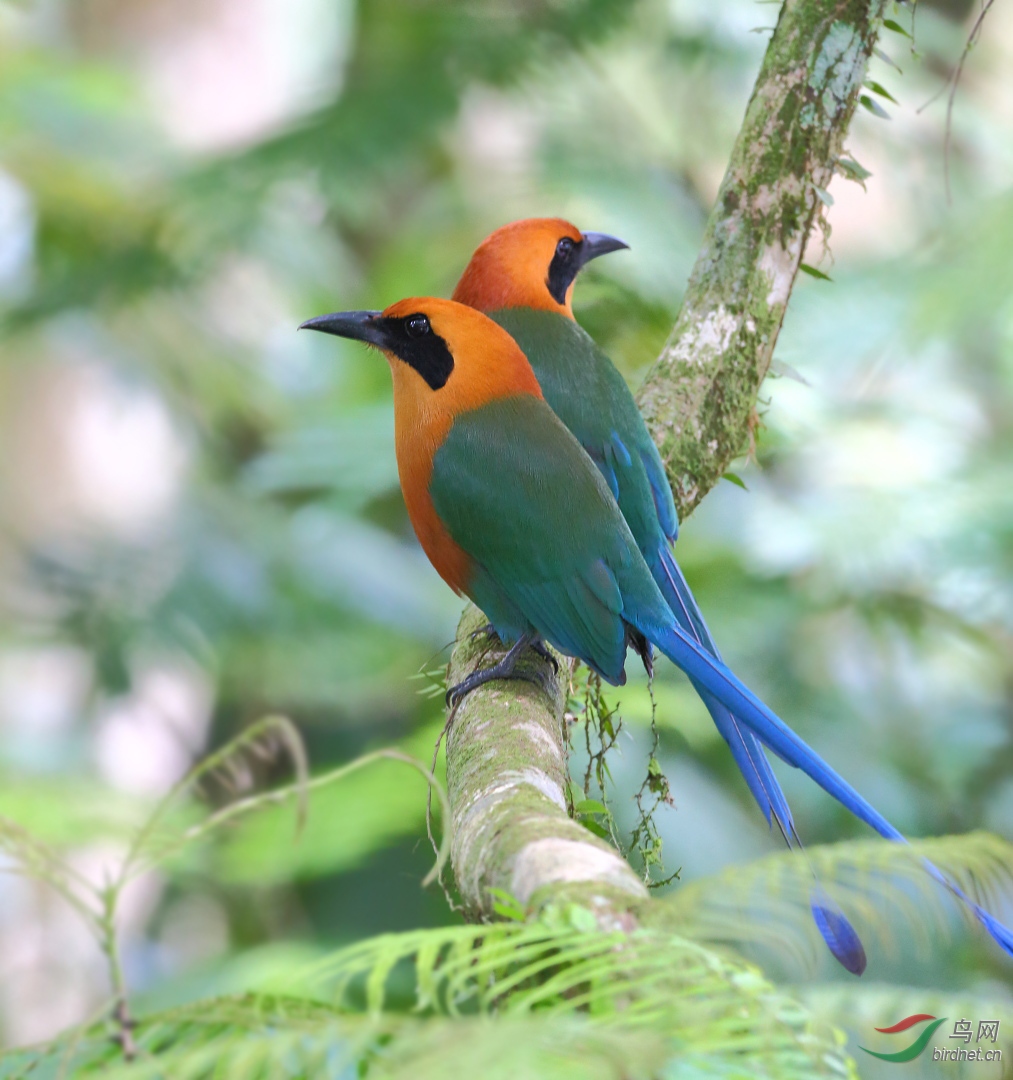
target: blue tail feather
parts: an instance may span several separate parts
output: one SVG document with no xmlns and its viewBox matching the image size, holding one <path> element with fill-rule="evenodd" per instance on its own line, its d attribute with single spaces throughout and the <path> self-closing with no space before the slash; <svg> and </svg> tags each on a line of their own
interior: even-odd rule
<svg viewBox="0 0 1013 1080">
<path fill-rule="evenodd" d="M 969 897 L 960 887 L 952 882 L 932 863 L 927 859 L 923 861 L 927 872 L 955 896 L 968 906 L 973 914 L 989 933 L 1009 954 L 1013 956 L 1013 932 Z"/>
<path fill-rule="evenodd" d="M 729 710 L 700 684 L 693 684 L 709 711 L 719 732 L 728 744 L 734 759 L 769 824 L 775 819 L 789 847 L 795 834 L 795 827 L 786 799 L 761 746 L 752 733 L 741 726 Z M 716 658 L 720 660 L 720 656 L 693 595 L 667 544 L 663 542 L 650 568 L 664 596 L 683 629 Z"/>
<path fill-rule="evenodd" d="M 893 826 L 740 681 L 721 661 L 710 655 L 678 626 L 658 628 L 631 622 L 696 683 L 700 684 L 730 710 L 749 731 L 790 765 L 799 768 L 849 810 L 883 836 L 896 842 L 907 842 L 902 834 Z M 1013 932 L 979 906 L 930 862 L 925 860 L 926 870 L 947 889 L 965 903 L 994 939 L 1009 955 L 1013 956 Z"/>
<path fill-rule="evenodd" d="M 669 546 L 663 542 L 659 549 L 656 562 L 662 573 L 655 575 L 656 579 L 663 578 L 662 591 L 680 622 L 712 655 L 720 659 L 720 655 L 693 594 Z"/>
<path fill-rule="evenodd" d="M 717 729 L 729 746 L 734 759 L 750 790 L 770 825 L 775 822 L 790 849 L 794 841 L 801 847 L 787 800 L 759 741 L 748 729 L 743 727 L 726 707 L 698 681 L 693 681 L 694 686 L 710 713 Z M 720 655 L 693 595 L 667 544 L 662 542 L 652 572 L 681 626 L 719 661 Z M 816 884 L 813 895 L 812 910 L 815 923 L 832 954 L 849 971 L 860 976 L 866 965 L 865 953 L 860 939 L 842 911 L 823 889 Z"/>
<path fill-rule="evenodd" d="M 851 973 L 859 976 L 864 972 L 867 960 L 864 948 L 854 929 L 837 906 L 820 886 L 816 885 L 811 892 L 810 905 L 814 920 L 831 952 L 840 963 Z"/>
</svg>

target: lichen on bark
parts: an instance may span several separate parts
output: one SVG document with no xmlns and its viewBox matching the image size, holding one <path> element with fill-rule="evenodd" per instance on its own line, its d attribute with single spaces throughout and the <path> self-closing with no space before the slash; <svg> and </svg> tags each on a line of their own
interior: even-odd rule
<svg viewBox="0 0 1013 1080">
<path fill-rule="evenodd" d="M 807 240 L 821 205 L 819 189 L 825 189 L 834 173 L 887 0 L 786 0 L 767 50 L 673 332 L 640 391 L 639 403 L 667 466 L 681 517 L 687 516 L 749 441 L 758 389 L 766 373 Z M 568 669 L 563 658 L 551 694 L 527 682 L 491 683 L 467 697 L 454 718 L 447 744 L 448 784 L 454 831 L 452 860 L 459 891 L 472 917 L 493 916 L 493 889 L 504 889 L 533 911 L 548 903 L 576 902 L 592 911 L 601 926 L 628 926 L 651 919 L 644 886 L 620 854 L 567 816 L 564 794 L 567 772 L 563 713 Z M 461 620 L 449 672 L 450 683 L 502 656 L 478 630 L 486 620 L 472 607 Z M 550 678 L 551 667 L 531 652 L 524 660 Z"/>
<path fill-rule="evenodd" d="M 822 205 L 819 190 L 825 190 L 833 175 L 885 9 L 885 0 L 788 0 L 783 7 L 751 98 L 673 331 L 638 395 L 638 402 L 665 461 L 681 517 L 687 516 L 747 445 L 758 389 L 767 372 L 806 241 Z"/>
</svg>

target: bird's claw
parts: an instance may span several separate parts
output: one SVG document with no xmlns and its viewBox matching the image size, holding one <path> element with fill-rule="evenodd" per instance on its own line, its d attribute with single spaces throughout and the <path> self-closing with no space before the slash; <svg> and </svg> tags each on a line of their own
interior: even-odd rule
<svg viewBox="0 0 1013 1080">
<path fill-rule="evenodd" d="M 537 641 L 532 643 L 531 647 L 536 654 L 551 664 L 553 669 L 554 674 L 559 674 L 559 664 L 556 658 L 543 642 Z"/>
<path fill-rule="evenodd" d="M 485 683 L 499 679 L 519 679 L 534 683 L 549 697 L 553 696 L 555 678 L 559 670 L 558 661 L 541 641 L 526 641 L 522 640 L 514 644 L 504 658 L 490 668 L 474 671 L 458 683 L 447 690 L 445 698 L 447 707 L 453 709 L 471 692 Z M 540 665 L 534 670 L 517 669 L 517 661 L 526 643 L 539 655 L 552 664 L 554 674 L 550 677 Z"/>
</svg>

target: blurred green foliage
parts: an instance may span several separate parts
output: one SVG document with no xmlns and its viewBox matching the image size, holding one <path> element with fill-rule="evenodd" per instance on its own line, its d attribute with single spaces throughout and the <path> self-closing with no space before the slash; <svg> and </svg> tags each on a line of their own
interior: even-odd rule
<svg viewBox="0 0 1013 1080">
<path fill-rule="evenodd" d="M 380 307 L 406 294 L 448 294 L 477 241 L 505 219 L 552 212 L 625 237 L 633 251 L 586 273 L 576 289 L 576 314 L 635 383 L 666 337 L 747 96 L 776 7 L 736 2 L 309 0 L 286 4 L 57 1 L 0 8 L 0 811 L 92 865 L 97 852 L 120 843 L 190 761 L 268 712 L 290 715 L 304 733 L 315 774 L 374 746 L 398 743 L 426 760 L 442 718 L 437 698 L 424 694 L 452 636 L 459 606 L 416 548 L 396 486 L 387 370 L 352 344 L 294 332 L 302 319 L 335 308 Z M 901 102 L 882 101 L 893 122 L 859 116 L 848 148 L 873 177 L 834 185 L 828 258 L 814 238 L 806 258 L 834 279 L 799 281 L 777 355 L 811 385 L 774 377 L 765 386 L 756 458 L 735 466 L 748 490 L 723 484 L 683 529 L 678 554 L 725 655 L 754 688 L 910 836 L 987 829 L 1013 838 L 1013 502 L 1013 197 L 1007 189 L 1013 133 L 1001 94 L 1013 47 L 1013 24 L 997 11 L 971 61 L 954 110 L 953 207 L 942 196 L 942 108 L 915 113 L 959 55 L 969 5 L 919 4 L 916 45 L 888 32 L 882 44 L 905 74 L 877 59 L 871 76 Z M 272 942 L 329 948 L 375 932 L 453 923 L 442 896 L 425 892 L 424 790 L 381 766 L 319 796 L 297 846 L 270 815 L 249 821 L 225 842 L 213 866 L 169 871 L 133 908 L 124 930 L 124 966 L 138 993 L 188 1001 L 218 990 L 246 958 L 270 969 Z M 659 814 L 667 867 L 689 880 L 774 849 L 703 709 L 678 674 L 662 668 L 656 689 L 662 756 L 677 807 Z M 103 1000 L 104 974 L 24 883 L 0 877 L 0 972 L 23 992 L 0 994 L 0 1033 L 18 1040 L 49 1034 Z M 995 996 L 1009 969 L 979 935 L 917 949 L 898 924 L 898 949 L 870 956 L 871 978 Z M 608 801 L 628 830 L 649 747 L 647 690 L 631 664 L 631 685 L 615 696 L 625 721 Z M 810 784 L 783 776 L 805 840 L 860 837 L 861 829 Z M 309 69 L 292 90 L 277 73 L 283 50 Z M 56 992 L 77 949 L 81 992 Z M 813 974 L 787 958 L 780 977 Z M 265 761 L 253 780 L 280 779 Z"/>
</svg>

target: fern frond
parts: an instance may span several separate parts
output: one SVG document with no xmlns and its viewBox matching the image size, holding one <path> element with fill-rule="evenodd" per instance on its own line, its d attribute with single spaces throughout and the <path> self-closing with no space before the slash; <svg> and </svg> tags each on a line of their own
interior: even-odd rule
<svg viewBox="0 0 1013 1080">
<path fill-rule="evenodd" d="M 12 873 L 47 884 L 75 909 L 90 927 L 96 928 L 99 910 L 92 884 L 68 862 L 64 860 L 44 842 L 16 822 L 0 816 L 0 852 L 10 860 L 10 866 L 0 865 L 0 872 Z"/>
<path fill-rule="evenodd" d="M 900 925 L 910 931 L 922 946 L 950 933 L 954 911 L 966 912 L 925 870 L 923 859 L 929 859 L 986 909 L 995 912 L 1013 898 L 1013 845 L 991 834 L 978 832 L 971 834 L 919 840 L 906 845 L 882 840 L 857 841 L 807 848 L 808 860 L 820 881 L 856 925 L 862 937 L 876 939 L 884 950 L 895 950 Z M 813 875 L 805 859 L 796 853 L 783 851 L 682 886 L 663 901 L 664 922 L 695 941 L 771 946 L 803 955 L 815 955 L 819 940 L 809 912 Z"/>
<path fill-rule="evenodd" d="M 705 1048 L 686 1038 L 687 1031 L 597 1022 L 587 1015 L 523 1013 L 503 1016 L 432 1017 L 343 1015 L 332 1008 L 302 999 L 248 996 L 240 999 L 216 999 L 142 1020 L 134 1033 L 140 1057 L 127 1064 L 98 1032 L 75 1048 L 70 1058 L 61 1044 L 0 1056 L 0 1079 L 58 1076 L 62 1054 L 63 1075 L 81 1077 L 100 1075 L 108 1080 L 219 1080 L 269 1080 L 366 1076 L 380 1080 L 514 1080 L 645 1080 L 715 1076 L 802 1080 L 828 1075 L 853 1076 L 837 1040 L 791 1039 L 788 1051 L 764 1040 L 741 1039 L 731 1024 L 725 1038 Z M 788 1008 L 786 1019 L 793 1024 L 805 1013 L 796 1005 Z"/>
<path fill-rule="evenodd" d="M 470 1014 L 522 1017 L 593 1017 L 598 1024 L 666 1033 L 685 1054 L 715 1057 L 730 1065 L 750 1062 L 751 1075 L 793 1076 L 822 1075 L 833 1061 L 835 1070 L 848 1070 L 835 1033 L 813 1027 L 804 1009 L 773 988 L 753 967 L 675 935 L 651 931 L 603 933 L 534 923 L 450 927 L 381 936 L 349 947 L 305 969 L 303 986 L 315 995 L 324 993 L 343 1010 L 364 1009 L 377 1019 L 397 1007 L 428 1017 L 463 1017 Z"/>
<path fill-rule="evenodd" d="M 327 1050 L 343 1051 L 346 1066 L 366 1045 L 357 1040 L 354 1020 L 338 1028 L 339 1018 L 334 1009 L 308 1001 L 250 995 L 234 998 L 219 998 L 157 1014 L 138 1021 L 134 1033 L 138 1057 L 127 1063 L 102 1024 L 84 1033 L 71 1033 L 41 1047 L 11 1052 L 0 1056 L 0 1080 L 24 1076 L 90 1076 L 144 1078 L 149 1077 L 198 1078 L 218 1076 L 259 1078 L 326 1074 Z M 384 1033 L 378 1024 L 367 1035 L 370 1040 Z M 288 1071 L 291 1063 L 305 1070 L 320 1068 L 320 1071 Z"/>
<path fill-rule="evenodd" d="M 81 1077 L 100 1075 L 108 1080 L 273 1080 L 342 1079 L 365 1075 L 380 1080 L 517 1080 L 649 1080 L 660 1075 L 672 1051 L 662 1036 L 600 1029 L 585 1021 L 533 1018 L 435 1020 L 340 1018 L 333 1017 L 305 1029 L 214 1025 L 195 1016 L 161 1021 L 154 1027 L 142 1025 L 138 1033 L 144 1056 L 132 1064 L 115 1060 L 108 1051 L 87 1059 L 79 1055 L 66 1075 Z M 0 1057 L 0 1080 L 13 1080 L 31 1066 L 33 1075 L 49 1075 L 54 1058 L 20 1058 L 21 1073 L 13 1072 L 14 1055 Z"/>
</svg>

